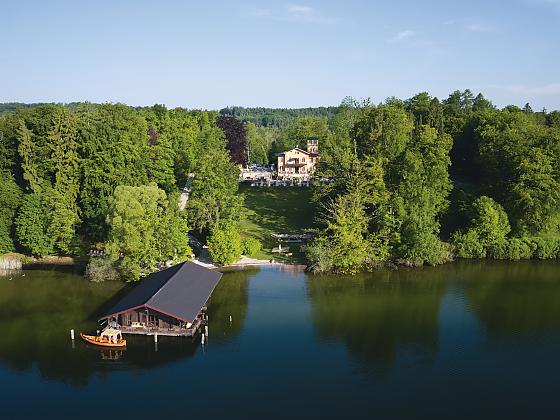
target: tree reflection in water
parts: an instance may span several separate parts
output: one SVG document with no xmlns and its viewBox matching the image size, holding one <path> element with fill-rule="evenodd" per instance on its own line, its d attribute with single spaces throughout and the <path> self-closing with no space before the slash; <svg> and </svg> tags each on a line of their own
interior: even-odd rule
<svg viewBox="0 0 560 420">
<path fill-rule="evenodd" d="M 227 342 L 239 335 L 243 328 L 247 314 L 248 300 L 248 290 L 249 278 L 254 276 L 259 272 L 259 268 L 247 270 L 234 270 L 225 272 L 222 278 L 213 292 L 208 304 L 209 328 L 209 336 L 213 345 Z M 230 324 L 230 315 L 232 321 Z"/>
<path fill-rule="evenodd" d="M 520 335 L 536 337 L 543 337 L 552 333 L 557 334 L 560 330 L 560 289 L 558 285 L 558 263 L 554 261 L 523 261 L 518 263 L 504 262 L 462 263 L 457 270 L 457 277 L 472 309 L 484 326 L 487 334 L 492 339 L 503 339 L 514 338 Z"/>
<path fill-rule="evenodd" d="M 0 362 L 18 370 L 28 370 L 35 367 L 44 379 L 53 380 L 80 386 L 88 384 L 94 373 L 122 369 L 151 368 L 183 358 L 194 356 L 198 344 L 183 337 L 160 337 L 157 350 L 152 336 L 128 336 L 126 350 L 110 353 L 85 343 L 79 336 L 79 331 L 94 332 L 98 327 L 95 314 L 125 286 L 119 282 L 93 284 L 71 271 L 51 268 L 47 270 L 27 270 L 14 276 L 0 278 Z M 73 344 L 70 338 L 70 329 L 76 330 Z"/>
<path fill-rule="evenodd" d="M 341 340 L 346 344 L 351 355 L 382 371 L 388 369 L 395 363 L 398 353 L 408 351 L 410 356 L 422 361 L 431 360 L 436 353 L 438 340 L 438 314 L 441 300 L 446 288 L 446 274 L 440 269 L 427 268 L 411 270 L 382 271 L 354 276 L 310 276 L 308 282 L 308 291 L 312 308 L 313 320 L 317 332 L 321 338 Z"/>
</svg>

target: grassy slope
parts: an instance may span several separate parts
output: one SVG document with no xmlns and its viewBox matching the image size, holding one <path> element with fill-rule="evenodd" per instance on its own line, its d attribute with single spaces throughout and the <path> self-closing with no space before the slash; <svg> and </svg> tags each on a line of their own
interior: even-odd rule
<svg viewBox="0 0 560 420">
<path fill-rule="evenodd" d="M 303 256 L 299 249 L 301 244 L 289 244 L 290 248 L 294 255 L 292 257 L 280 256 L 271 252 L 272 247 L 278 246 L 278 242 L 271 237 L 271 233 L 302 233 L 314 226 L 315 205 L 311 202 L 311 189 L 301 187 L 252 187 L 245 185 L 240 185 L 240 191 L 245 197 L 245 213 L 241 223 L 241 227 L 244 235 L 255 237 L 263 243 L 263 249 L 256 257 L 262 259 L 270 259 L 299 262 L 303 260 Z"/>
</svg>

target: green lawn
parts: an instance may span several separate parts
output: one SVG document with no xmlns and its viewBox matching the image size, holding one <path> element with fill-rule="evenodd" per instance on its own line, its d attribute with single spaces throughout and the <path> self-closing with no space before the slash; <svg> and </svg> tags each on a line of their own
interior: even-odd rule
<svg viewBox="0 0 560 420">
<path fill-rule="evenodd" d="M 272 247 L 278 247 L 278 242 L 271 237 L 271 233 L 302 233 L 315 227 L 314 223 L 315 207 L 311 200 L 311 189 L 302 187 L 252 187 L 242 184 L 239 191 L 245 196 L 245 211 L 242 219 L 241 226 L 244 235 L 255 237 L 263 244 L 263 248 L 257 258 L 299 262 L 303 261 L 303 255 L 300 251 L 301 244 L 287 244 L 293 253 L 292 257 L 280 256 L 271 252 Z"/>
</svg>

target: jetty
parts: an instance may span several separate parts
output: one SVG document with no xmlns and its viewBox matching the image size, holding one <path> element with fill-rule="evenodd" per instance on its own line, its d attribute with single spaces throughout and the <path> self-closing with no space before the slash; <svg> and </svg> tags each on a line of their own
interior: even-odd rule
<svg viewBox="0 0 560 420">
<path fill-rule="evenodd" d="M 99 321 L 106 321 L 109 328 L 118 328 L 123 334 L 131 334 L 194 337 L 201 328 L 207 324 L 206 303 L 223 274 L 191 262 L 184 262 L 150 275 L 145 278 L 101 317 Z"/>
</svg>

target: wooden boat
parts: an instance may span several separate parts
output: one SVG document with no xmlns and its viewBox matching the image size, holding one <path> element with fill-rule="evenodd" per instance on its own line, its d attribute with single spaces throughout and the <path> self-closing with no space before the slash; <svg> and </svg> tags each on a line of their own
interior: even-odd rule
<svg viewBox="0 0 560 420">
<path fill-rule="evenodd" d="M 88 343 L 107 348 L 119 348 L 126 347 L 126 340 L 122 339 L 122 334 L 120 330 L 110 328 L 106 328 L 99 336 L 87 335 L 83 333 L 80 333 L 80 336 Z"/>
</svg>

